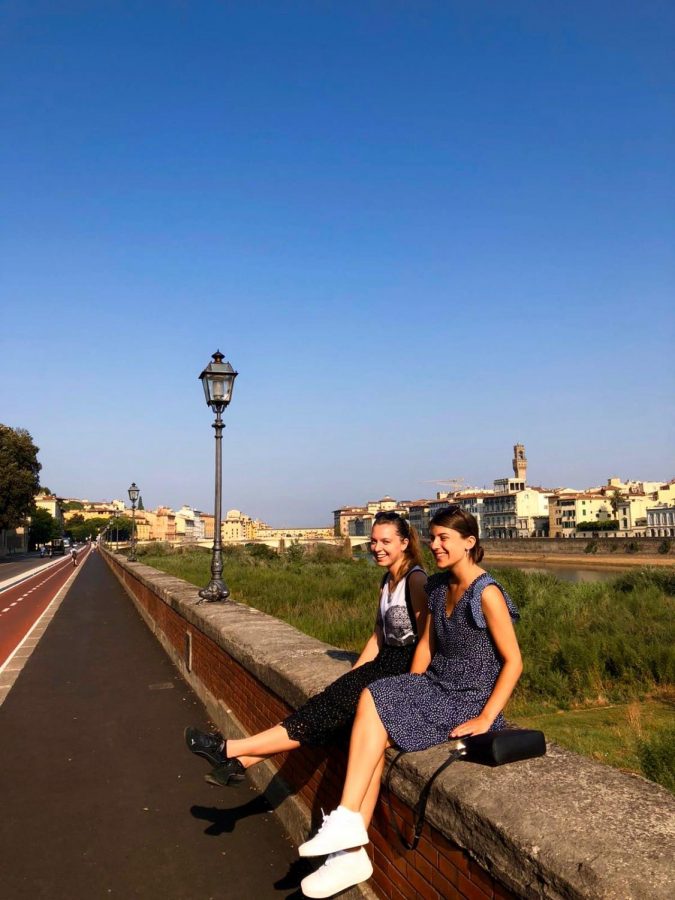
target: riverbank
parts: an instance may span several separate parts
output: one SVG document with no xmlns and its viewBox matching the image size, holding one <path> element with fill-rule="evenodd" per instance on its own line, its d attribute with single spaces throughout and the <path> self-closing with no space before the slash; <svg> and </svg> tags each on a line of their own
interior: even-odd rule
<svg viewBox="0 0 675 900">
<path fill-rule="evenodd" d="M 538 565 L 583 567 L 616 569 L 651 566 L 675 568 L 675 558 L 668 555 L 663 555 L 599 554 L 573 555 L 551 554 L 532 552 L 519 553 L 515 552 L 495 553 L 490 550 L 485 553 L 483 565 L 509 563 L 521 565 L 525 567 Z"/>
</svg>

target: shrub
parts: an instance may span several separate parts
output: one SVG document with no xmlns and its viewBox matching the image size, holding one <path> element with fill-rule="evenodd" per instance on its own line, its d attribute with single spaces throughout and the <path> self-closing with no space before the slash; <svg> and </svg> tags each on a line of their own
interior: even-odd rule
<svg viewBox="0 0 675 900">
<path fill-rule="evenodd" d="M 675 794 L 675 725 L 668 728 L 659 731 L 648 738 L 638 741 L 638 756 L 643 773 L 649 779 L 660 784 Z"/>
<path fill-rule="evenodd" d="M 613 520 L 599 520 L 595 521 L 589 520 L 580 522 L 576 526 L 576 531 L 590 531 L 594 532 L 601 531 L 611 531 L 618 530 L 619 521 Z"/>
<path fill-rule="evenodd" d="M 671 541 L 664 539 L 659 545 L 657 549 L 657 553 L 664 555 L 670 553 L 671 547 Z"/>
<path fill-rule="evenodd" d="M 291 564 L 300 564 L 303 560 L 305 556 L 305 549 L 299 541 L 292 541 L 284 551 L 284 557 L 285 561 Z"/>
<path fill-rule="evenodd" d="M 257 559 L 268 560 L 274 560 L 278 559 L 278 553 L 272 548 L 265 544 L 252 542 L 246 544 L 244 549 L 253 557 Z"/>
<path fill-rule="evenodd" d="M 637 553 L 639 550 L 639 544 L 635 541 L 629 541 L 625 546 L 625 552 L 631 554 Z"/>
<path fill-rule="evenodd" d="M 591 540 L 585 545 L 584 552 L 587 554 L 593 554 L 597 553 L 598 548 L 598 544 L 596 540 Z"/>
</svg>

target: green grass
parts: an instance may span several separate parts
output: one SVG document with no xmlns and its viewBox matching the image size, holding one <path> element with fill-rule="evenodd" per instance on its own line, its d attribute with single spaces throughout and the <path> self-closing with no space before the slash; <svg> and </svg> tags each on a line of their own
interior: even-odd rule
<svg viewBox="0 0 675 900">
<path fill-rule="evenodd" d="M 672 700 L 651 699 L 624 704 L 532 714 L 521 713 L 515 703 L 509 710 L 508 717 L 522 726 L 541 729 L 549 739 L 569 749 L 624 771 L 642 774 L 662 783 L 671 790 L 675 790 L 673 763 L 675 744 L 671 739 L 675 723 L 675 705 Z M 644 760 L 646 749 L 649 745 L 657 748 L 651 770 Z"/>
<path fill-rule="evenodd" d="M 571 749 L 629 771 L 642 772 L 668 786 L 675 763 L 669 739 L 675 727 L 672 699 L 675 680 L 675 572 L 668 569 L 649 568 L 634 570 L 609 581 L 574 584 L 545 573 L 493 567 L 491 572 L 512 596 L 522 613 L 517 630 L 525 669 L 506 713 L 509 719 L 542 728 L 548 737 Z M 248 548 L 226 548 L 223 573 L 235 599 L 282 619 L 304 632 L 343 649 L 359 652 L 371 632 L 376 615 L 377 593 L 382 572 L 368 560 L 344 559 L 340 550 L 322 549 L 311 555 L 294 546 L 281 556 L 254 544 Z M 210 579 L 210 551 L 192 551 L 181 553 L 145 553 L 140 561 L 203 587 Z"/>
</svg>

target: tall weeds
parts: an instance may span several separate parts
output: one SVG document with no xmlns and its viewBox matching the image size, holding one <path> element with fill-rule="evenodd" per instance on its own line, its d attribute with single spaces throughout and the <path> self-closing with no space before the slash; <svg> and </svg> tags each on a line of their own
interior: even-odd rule
<svg viewBox="0 0 675 900">
<path fill-rule="evenodd" d="M 675 572 L 664 569 L 642 569 L 602 583 L 564 583 L 551 575 L 508 568 L 490 570 L 513 598 L 522 613 L 517 632 L 524 659 L 524 672 L 513 700 L 522 708 L 529 704 L 560 709 L 586 704 L 627 701 L 675 684 Z M 329 554 L 293 553 L 273 555 L 248 548 L 228 548 L 225 557 L 225 577 L 234 598 L 286 621 L 305 632 L 341 648 L 359 652 L 371 632 L 375 618 L 381 571 L 369 561 L 332 558 Z M 143 557 L 144 562 L 203 587 L 210 578 L 210 552 L 194 552 Z"/>
</svg>

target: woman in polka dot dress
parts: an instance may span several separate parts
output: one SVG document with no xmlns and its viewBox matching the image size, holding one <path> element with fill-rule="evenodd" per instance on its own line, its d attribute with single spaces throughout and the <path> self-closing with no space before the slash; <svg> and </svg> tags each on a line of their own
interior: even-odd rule
<svg viewBox="0 0 675 900">
<path fill-rule="evenodd" d="M 479 566 L 482 556 L 476 519 L 456 506 L 449 506 L 437 512 L 430 522 L 431 548 L 441 573 L 430 578 L 426 588 L 430 613 L 409 673 L 373 682 L 361 695 L 352 732 L 348 765 L 340 806 L 326 818 L 318 834 L 299 848 L 300 856 L 331 854 L 325 864 L 302 882 L 303 893 L 310 897 L 324 897 L 364 880 L 358 860 L 364 852 L 369 821 L 362 813 L 363 797 L 380 783 L 386 748 L 394 745 L 406 750 L 420 750 L 452 738 L 482 733 L 505 726 L 502 711 L 522 672 L 522 662 L 513 624 L 519 613 L 507 593 Z"/>
<path fill-rule="evenodd" d="M 342 728 L 351 725 L 361 693 L 372 682 L 409 671 L 418 637 L 425 629 L 427 614 L 425 587 L 427 576 L 423 569 L 419 538 L 406 519 L 394 512 L 384 512 L 376 514 L 371 534 L 370 549 L 376 564 L 387 570 L 382 582 L 377 617 L 373 632 L 352 669 L 276 726 L 245 739 L 225 741 L 221 734 L 210 734 L 191 727 L 185 730 L 186 744 L 191 751 L 209 760 L 215 768 L 205 778 L 210 783 L 223 786 L 241 783 L 247 768 L 270 756 L 306 745 L 323 745 L 329 743 Z"/>
</svg>

